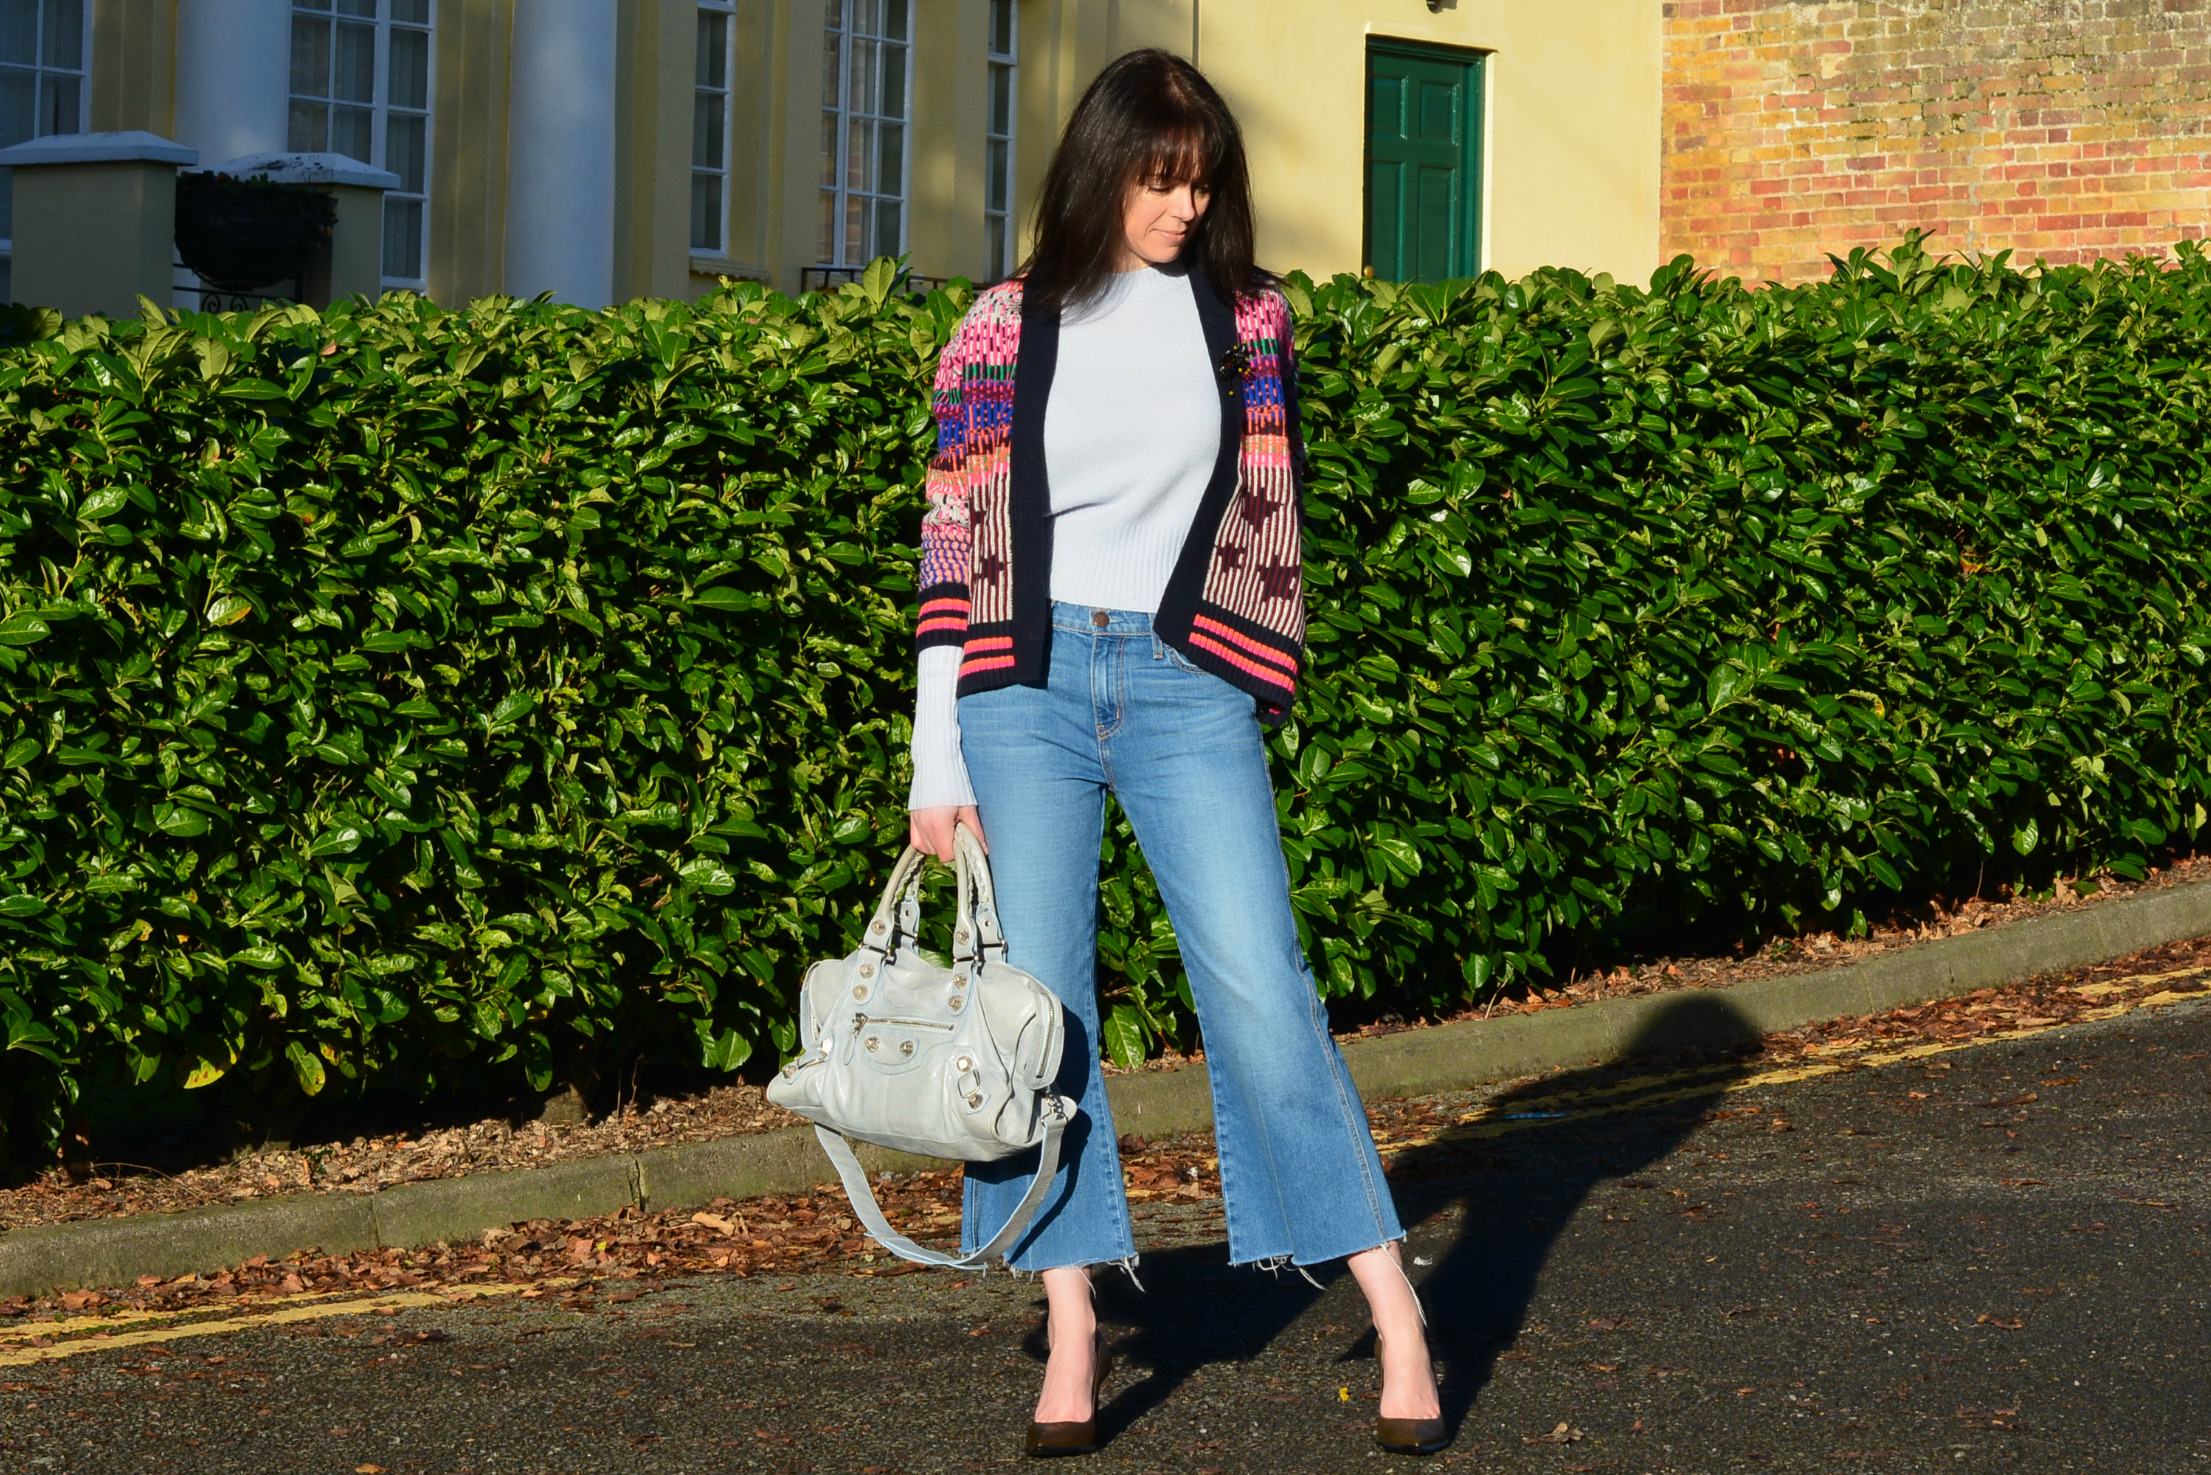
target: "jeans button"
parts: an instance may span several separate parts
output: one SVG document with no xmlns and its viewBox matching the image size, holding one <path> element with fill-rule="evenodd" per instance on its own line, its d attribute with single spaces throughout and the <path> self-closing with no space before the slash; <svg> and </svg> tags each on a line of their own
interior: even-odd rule
<svg viewBox="0 0 2211 1475">
<path fill-rule="evenodd" d="M 1091 617 L 1094 627 L 1105 628 L 1109 623 L 1109 614 L 1104 608 L 1093 608 Z"/>
</svg>

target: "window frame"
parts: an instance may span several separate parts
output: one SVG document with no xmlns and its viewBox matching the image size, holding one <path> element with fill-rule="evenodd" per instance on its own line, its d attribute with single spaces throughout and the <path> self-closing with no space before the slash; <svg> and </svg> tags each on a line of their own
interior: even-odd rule
<svg viewBox="0 0 2211 1475">
<path fill-rule="evenodd" d="M 84 133 L 90 131 L 94 0 L 83 0 L 81 7 L 82 36 L 80 46 L 80 68 L 72 69 L 48 65 L 40 59 L 44 53 L 46 6 L 43 0 L 31 0 L 35 17 L 32 60 L 28 67 L 13 63 L 0 64 L 14 71 L 27 71 L 32 78 L 34 106 L 46 75 L 75 76 L 79 84 L 78 116 L 74 130 L 39 131 L 42 122 L 34 110 L 33 132 L 25 142 L 51 136 L 64 136 L 67 132 Z M 0 237 L 0 276 L 12 277 L 13 231 Z"/>
<path fill-rule="evenodd" d="M 720 207 L 712 220 L 715 239 L 709 244 L 690 239 L 688 249 L 693 258 L 726 259 L 729 251 L 734 114 L 738 31 L 737 22 L 737 0 L 697 0 L 696 11 L 700 16 L 711 13 L 725 17 L 723 84 L 720 90 L 722 118 L 721 153 L 719 168 L 707 169 L 698 164 L 697 110 L 699 98 L 716 90 L 699 84 L 694 68 L 693 144 L 690 173 L 693 191 L 702 175 L 720 178 Z"/>
<path fill-rule="evenodd" d="M 1020 13 L 1019 0 L 990 0 L 993 8 L 1002 3 L 1007 17 L 1007 48 L 1002 52 L 996 49 L 995 25 L 986 30 L 986 79 L 991 91 L 986 91 L 985 154 L 987 174 L 990 144 L 1004 144 L 1002 178 L 1004 209 L 994 209 L 989 205 L 991 181 L 985 177 L 985 251 L 989 253 L 992 222 L 1001 227 L 997 257 L 986 262 L 986 274 L 1001 280 L 1012 273 L 1018 253 L 1014 232 L 1017 143 L 1018 138 Z M 1000 68 L 1004 71 L 1008 93 L 1004 134 L 990 131 L 988 112 Z"/>
<path fill-rule="evenodd" d="M 881 10 L 877 14 L 878 29 L 862 33 L 853 26 L 852 8 L 858 0 L 832 0 L 825 12 L 825 34 L 838 38 L 837 96 L 823 99 L 822 112 L 837 119 L 833 183 L 821 187 L 816 195 L 830 195 L 832 250 L 821 254 L 818 234 L 816 244 L 820 268 L 856 270 L 874 258 L 873 253 L 860 260 L 848 260 L 844 224 L 853 198 L 869 201 L 867 231 L 872 238 L 876 202 L 895 199 L 899 213 L 896 256 L 904 256 L 909 249 L 911 225 L 912 94 L 917 6 L 913 0 L 876 0 L 877 5 L 904 4 L 906 19 L 903 39 L 891 39 L 881 28 Z M 859 112 L 852 107 L 852 53 L 855 40 L 872 42 L 879 48 L 895 45 L 902 54 L 901 113 L 895 117 L 875 111 Z M 881 185 L 880 126 L 893 122 L 900 127 L 899 191 L 892 195 L 877 188 L 855 189 L 850 184 L 851 124 L 856 117 L 874 123 L 878 140 L 870 185 Z"/>
<path fill-rule="evenodd" d="M 375 33 L 369 103 L 372 159 L 361 161 L 373 168 L 399 173 L 388 161 L 388 126 L 392 114 L 421 117 L 423 130 L 423 170 L 420 193 L 398 188 L 384 192 L 384 210 L 387 233 L 392 201 L 416 201 L 421 207 L 421 233 L 417 245 L 422 272 L 414 276 L 397 276 L 384 272 L 379 261 L 379 279 L 383 289 L 427 292 L 430 261 L 430 211 L 435 170 L 438 0 L 424 0 L 424 22 L 396 21 L 392 14 L 393 0 L 373 0 L 374 16 L 337 16 L 332 0 L 288 0 L 289 15 L 295 25 L 301 16 L 371 23 Z M 396 28 L 421 31 L 425 38 L 425 74 L 424 105 L 419 109 L 395 106 L 390 102 L 392 32 Z M 290 69 L 291 47 L 287 46 L 287 147 L 298 148 L 291 140 L 289 112 L 292 103 L 320 104 L 325 110 L 322 147 L 301 152 L 330 152 L 329 110 L 342 101 L 335 96 L 335 56 L 331 60 L 331 91 L 318 96 L 297 91 Z M 330 44 L 336 45 L 334 24 Z"/>
</svg>

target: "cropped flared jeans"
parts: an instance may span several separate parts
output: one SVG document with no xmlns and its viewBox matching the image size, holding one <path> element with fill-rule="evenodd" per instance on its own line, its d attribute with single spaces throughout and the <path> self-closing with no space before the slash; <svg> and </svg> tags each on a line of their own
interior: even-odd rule
<svg viewBox="0 0 2211 1475">
<path fill-rule="evenodd" d="M 1253 697 L 1185 660 L 1153 633 L 1150 615 L 1054 601 L 1047 684 L 996 688 L 958 699 L 961 744 L 988 851 L 1007 957 L 1056 992 L 1070 1015 L 1058 1089 L 1080 1101 L 1081 1117 L 1067 1132 L 1054 1185 L 1007 1261 L 1018 1271 L 1136 1260 L 1137 1255 L 1100 1060 L 1095 938 L 1106 792 L 1120 801 L 1167 907 L 1198 1014 L 1209 1074 L 1231 1263 L 1304 1266 L 1348 1255 L 1403 1236 L 1364 1112 L 1329 1025 L 1296 929 L 1263 740 Z M 1034 1151 L 965 1167 L 962 1243 L 968 1253 L 1000 1225 L 1022 1195 L 1037 1162 Z"/>
</svg>

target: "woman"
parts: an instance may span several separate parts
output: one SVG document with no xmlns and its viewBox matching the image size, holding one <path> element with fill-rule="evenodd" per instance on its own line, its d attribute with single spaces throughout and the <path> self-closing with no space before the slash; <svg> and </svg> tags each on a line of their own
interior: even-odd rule
<svg viewBox="0 0 2211 1475">
<path fill-rule="evenodd" d="M 980 294 L 941 357 L 934 388 L 938 433 L 923 524 L 911 833 L 913 845 L 949 861 L 955 822 L 971 826 L 989 850 L 1008 959 L 1051 986 L 1072 1014 L 1060 1088 L 1083 1107 L 1044 1205 L 1007 1260 L 1042 1274 L 1051 1351 L 1027 1446 L 1032 1455 L 1089 1450 L 1105 1364 L 1088 1267 L 1137 1260 L 1099 1059 L 1094 930 L 1105 793 L 1117 795 L 1158 882 L 1181 948 L 1207 1049 L 1232 1263 L 1301 1267 L 1345 1256 L 1374 1316 L 1383 1381 L 1378 1437 L 1389 1448 L 1426 1454 L 1444 1442 L 1420 1308 L 1399 1261 L 1401 1230 L 1361 1106 L 1328 1027 L 1294 924 L 1262 736 L 1289 715 L 1302 645 L 1296 405 L 1287 301 L 1252 263 L 1254 228 L 1240 134 L 1222 99 L 1191 64 L 1144 49 L 1110 63 L 1076 105 L 1044 182 L 1033 252 L 1017 276 Z M 1006 1218 L 1033 1170 L 1033 1155 L 967 1167 L 964 1195 L 965 1248 Z"/>
</svg>

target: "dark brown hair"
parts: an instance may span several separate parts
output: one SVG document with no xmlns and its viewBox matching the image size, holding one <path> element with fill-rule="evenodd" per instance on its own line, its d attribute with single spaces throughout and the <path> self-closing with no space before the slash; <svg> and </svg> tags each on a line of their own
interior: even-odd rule
<svg viewBox="0 0 2211 1475">
<path fill-rule="evenodd" d="M 1221 96 L 1192 64 L 1168 51 L 1152 48 L 1128 52 L 1107 65 L 1089 85 L 1068 120 L 1045 178 L 1036 209 L 1034 247 L 1022 267 L 1025 302 L 1053 312 L 1088 299 L 1102 287 L 1114 268 L 1123 234 L 1123 206 L 1130 188 L 1149 179 L 1203 184 L 1211 196 L 1178 258 L 1201 269 L 1228 301 L 1262 283 L 1264 276 L 1254 264 L 1254 225 L 1248 173 L 1239 128 Z"/>
</svg>

